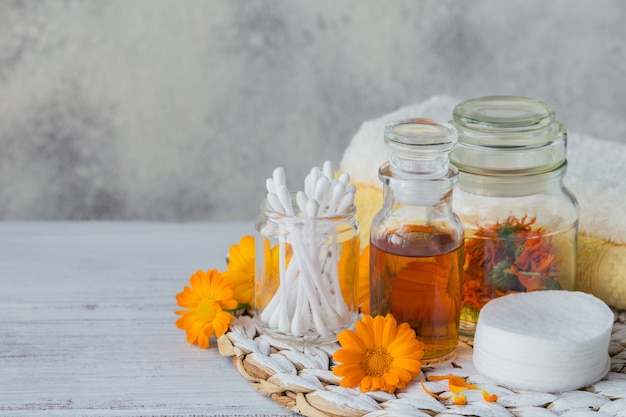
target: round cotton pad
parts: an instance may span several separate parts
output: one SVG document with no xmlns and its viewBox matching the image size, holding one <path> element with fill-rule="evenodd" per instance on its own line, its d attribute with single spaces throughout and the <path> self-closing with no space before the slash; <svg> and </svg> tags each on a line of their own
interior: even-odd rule
<svg viewBox="0 0 626 417">
<path fill-rule="evenodd" d="M 475 333 L 473 361 L 478 371 L 495 382 L 508 388 L 550 392 L 560 392 L 581 388 L 602 379 L 608 372 L 610 365 L 608 349 L 614 318 L 612 311 L 604 302 L 593 296 L 582 292 L 556 291 L 534 291 L 534 292 L 510 294 L 490 301 L 481 309 Z"/>
</svg>

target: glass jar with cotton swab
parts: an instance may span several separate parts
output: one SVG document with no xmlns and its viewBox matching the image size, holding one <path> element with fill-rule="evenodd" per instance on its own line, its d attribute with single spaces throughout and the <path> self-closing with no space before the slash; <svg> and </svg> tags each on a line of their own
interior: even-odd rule
<svg viewBox="0 0 626 417">
<path fill-rule="evenodd" d="M 266 180 L 267 198 L 261 203 L 261 213 L 257 221 L 255 291 L 254 304 L 254 320 L 259 331 L 281 341 L 297 345 L 317 345 L 336 341 L 338 332 L 353 326 L 358 314 L 356 299 L 360 245 L 358 225 L 354 200 L 355 186 L 349 184 L 349 176 L 346 172 L 335 178 L 330 161 L 326 161 L 321 168 L 314 166 L 304 180 L 304 189 L 296 192 L 288 191 L 284 169 L 279 167 L 274 170 L 272 177 Z"/>
</svg>

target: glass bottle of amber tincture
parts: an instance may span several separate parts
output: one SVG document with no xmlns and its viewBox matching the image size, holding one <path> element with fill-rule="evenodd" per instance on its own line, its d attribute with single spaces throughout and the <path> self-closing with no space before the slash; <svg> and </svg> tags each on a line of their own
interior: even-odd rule
<svg viewBox="0 0 626 417">
<path fill-rule="evenodd" d="M 462 336 L 472 337 L 482 307 L 492 299 L 511 293 L 539 290 L 574 290 L 576 286 L 576 258 L 579 209 L 575 198 L 563 183 L 567 169 L 566 150 L 566 130 L 555 118 L 555 112 L 549 104 L 535 99 L 515 96 L 491 96 L 471 99 L 458 104 L 453 111 L 453 124 L 458 130 L 458 143 L 450 154 L 450 161 L 459 169 L 459 180 L 455 186 L 454 209 L 464 223 L 465 231 L 462 302 L 460 327 Z"/>
<path fill-rule="evenodd" d="M 453 356 L 458 345 L 461 292 L 461 279 L 463 236 L 463 228 L 459 219 L 452 211 L 452 191 L 458 176 L 457 168 L 449 164 L 448 154 L 457 142 L 457 131 L 452 125 L 427 119 L 408 119 L 386 126 L 383 139 L 391 151 L 391 159 L 379 168 L 379 177 L 383 184 L 383 206 L 372 221 L 370 236 L 370 307 L 372 315 L 384 315 L 390 313 L 400 322 L 408 322 L 424 346 L 423 363 L 430 364 L 446 361 Z"/>
</svg>

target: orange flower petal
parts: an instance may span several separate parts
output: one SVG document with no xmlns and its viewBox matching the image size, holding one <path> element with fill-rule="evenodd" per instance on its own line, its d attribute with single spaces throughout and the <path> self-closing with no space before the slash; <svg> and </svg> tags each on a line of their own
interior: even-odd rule
<svg viewBox="0 0 626 417">
<path fill-rule="evenodd" d="M 483 388 L 482 391 L 482 395 L 484 400 L 488 402 L 497 402 L 498 398 L 499 397 L 495 394 L 490 394 L 486 391 Z"/>
<path fill-rule="evenodd" d="M 381 341 L 385 346 L 389 346 L 396 338 L 398 332 L 398 328 L 396 320 L 391 316 L 390 316 L 384 320 L 384 326 L 382 330 Z"/>
<path fill-rule="evenodd" d="M 414 373 L 409 372 L 407 369 L 395 366 L 393 366 L 390 371 L 391 372 L 395 374 L 399 377 L 401 381 L 405 381 L 408 382 L 412 380 L 414 376 Z"/>
<path fill-rule="evenodd" d="M 465 390 L 468 389 L 467 387 L 454 384 L 452 381 L 449 381 L 449 388 L 452 393 L 456 394 L 460 393 Z"/>
<path fill-rule="evenodd" d="M 198 270 L 191 276 L 189 280 L 191 287 L 185 287 L 186 291 L 188 288 L 189 290 L 194 292 L 194 293 L 197 297 L 201 297 L 202 295 L 201 291 L 203 271 L 199 270 Z"/>
<path fill-rule="evenodd" d="M 373 321 L 372 332 L 373 330 L 373 335 L 375 340 L 382 345 L 387 345 L 385 338 L 384 340 L 385 326 L 387 321 L 385 317 L 381 316 L 376 316 Z M 390 321 L 396 321 L 392 318 L 390 318 Z"/>
<path fill-rule="evenodd" d="M 360 372 L 356 369 L 354 372 L 346 374 L 341 380 L 340 382 L 340 386 L 349 388 L 353 388 L 359 385 L 364 377 L 366 376 L 365 374 Z"/>
<path fill-rule="evenodd" d="M 448 398 L 449 397 L 443 397 L 433 392 L 432 392 L 426 388 L 423 382 L 421 382 L 422 389 L 429 395 L 436 399 L 440 400 L 444 400 Z"/>
<path fill-rule="evenodd" d="M 198 319 L 197 315 L 188 312 L 184 312 L 185 314 L 176 321 L 176 326 L 180 329 L 184 330 L 190 328 L 193 323 L 198 320 Z"/>
<path fill-rule="evenodd" d="M 366 382 L 365 386 L 368 388 L 368 391 L 377 391 L 379 390 L 388 391 L 391 389 L 392 385 L 386 383 L 384 377 L 374 376 L 366 376 L 364 379 Z M 361 388 L 363 388 L 363 384 L 362 382 Z"/>
<path fill-rule="evenodd" d="M 456 405 L 465 405 L 467 404 L 467 400 L 464 394 L 460 394 L 456 395 L 453 395 L 453 404 Z"/>
<path fill-rule="evenodd" d="M 421 363 L 419 360 L 399 358 L 394 360 L 393 365 L 399 368 L 406 370 L 410 372 L 419 374 L 421 370 Z"/>
<path fill-rule="evenodd" d="M 394 386 L 399 384 L 400 382 L 400 378 L 398 374 L 391 372 L 387 372 L 383 377 L 386 384 Z"/>
<path fill-rule="evenodd" d="M 180 307 L 187 308 L 191 308 L 196 305 L 199 301 L 199 297 L 195 294 L 192 291 L 189 287 L 185 287 L 185 289 L 181 292 L 176 295 L 176 299 Z"/>
<path fill-rule="evenodd" d="M 456 375 L 449 374 L 447 375 L 441 375 L 437 376 L 437 375 L 428 376 L 427 379 L 429 381 L 435 381 L 448 380 L 450 384 L 454 384 L 455 386 L 467 388 L 472 389 L 479 389 L 478 387 L 465 381 L 465 380 L 460 377 Z"/>
<path fill-rule="evenodd" d="M 210 338 L 213 332 L 213 330 L 211 326 L 207 324 L 206 324 L 199 333 L 198 336 L 197 343 L 198 347 L 205 349 L 207 349 L 210 345 Z"/>
<path fill-rule="evenodd" d="M 360 364 L 363 359 L 363 353 L 350 349 L 346 348 L 345 349 L 341 349 L 335 352 L 333 356 L 336 361 L 344 363 L 355 363 Z"/>
<path fill-rule="evenodd" d="M 375 346 L 375 341 L 374 334 L 372 329 L 374 322 L 372 317 L 368 315 L 364 315 L 361 321 L 357 321 L 355 324 L 356 333 L 357 333 L 362 341 L 363 345 L 367 347 Z"/>
<path fill-rule="evenodd" d="M 367 347 L 364 342 L 359 336 L 356 332 L 349 330 L 343 330 L 338 336 L 338 340 L 342 347 L 350 349 L 355 350 L 361 354 L 365 353 Z"/>
<path fill-rule="evenodd" d="M 223 309 L 228 310 L 232 310 L 236 309 L 239 305 L 239 304 L 236 299 L 233 298 L 231 299 L 219 302 L 220 307 Z"/>
<path fill-rule="evenodd" d="M 215 318 L 212 322 L 215 334 L 218 337 L 222 336 L 228 329 L 228 326 L 234 317 L 229 313 L 221 311 L 217 313 Z"/>
<path fill-rule="evenodd" d="M 200 320 L 196 320 L 192 322 L 191 323 L 191 324 L 186 327 L 187 336 L 187 340 L 191 343 L 195 343 L 195 342 L 198 338 L 198 336 L 206 324 Z"/>
<path fill-rule="evenodd" d="M 439 376 L 429 376 L 426 380 L 434 381 L 448 380 L 449 389 L 453 393 L 454 403 L 456 405 L 464 405 L 467 401 L 465 397 L 462 393 L 465 389 L 481 390 L 483 399 L 488 402 L 496 402 L 498 399 L 497 395 L 489 393 L 483 389 L 473 384 L 469 383 L 459 376 L 453 375 L 443 375 Z M 422 384 L 425 391 L 434 396 L 434 395 L 427 390 Z M 451 397 L 439 397 L 442 399 L 447 399 Z"/>
<path fill-rule="evenodd" d="M 365 392 L 372 391 L 376 390 L 376 389 L 373 383 L 373 379 L 370 375 L 365 375 L 361 380 L 359 388 L 360 388 L 361 392 Z"/>
<path fill-rule="evenodd" d="M 397 342 L 395 342 L 388 347 L 388 350 L 396 357 L 400 356 L 404 357 L 417 359 L 421 359 L 423 352 L 423 348 L 421 342 L 413 338 L 414 339 L 406 341 L 402 344 Z"/>
<path fill-rule="evenodd" d="M 349 377 L 354 375 L 358 375 L 360 381 L 365 375 L 363 368 L 359 363 L 343 363 L 334 367 L 332 371 L 334 375 L 339 376 Z M 354 386 L 358 384 L 354 384 Z"/>
</svg>

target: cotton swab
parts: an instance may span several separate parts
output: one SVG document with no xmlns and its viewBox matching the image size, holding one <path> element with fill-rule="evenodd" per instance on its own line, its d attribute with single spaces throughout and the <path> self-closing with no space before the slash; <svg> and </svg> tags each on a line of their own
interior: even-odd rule
<svg viewBox="0 0 626 417">
<path fill-rule="evenodd" d="M 301 213 L 306 213 L 307 211 L 307 206 L 308 198 L 305 192 L 303 191 L 298 191 L 296 194 L 296 198 L 297 204 Z"/>
<path fill-rule="evenodd" d="M 266 181 L 266 188 L 269 193 L 276 193 L 276 188 L 274 184 L 274 179 L 272 178 L 267 178 Z"/>
<path fill-rule="evenodd" d="M 312 219 L 316 217 L 319 206 L 319 205 L 317 201 L 313 199 L 309 199 L 307 202 L 306 207 L 306 215 L 307 217 Z"/>
<path fill-rule="evenodd" d="M 323 163 L 322 173 L 323 172 L 326 178 L 332 178 L 334 174 L 331 161 L 328 160 Z"/>
<path fill-rule="evenodd" d="M 338 182 L 346 186 L 348 185 L 350 178 L 349 174 L 345 172 L 341 174 L 338 179 Z"/>
<path fill-rule="evenodd" d="M 283 207 L 285 212 L 289 217 L 294 215 L 292 202 L 290 194 L 287 187 L 283 184 L 278 187 L 277 191 L 277 195 L 280 202 Z"/>
<path fill-rule="evenodd" d="M 305 179 L 305 185 L 304 183 L 305 190 L 304 190 L 307 196 L 312 197 L 318 180 L 321 175 L 320 169 L 317 167 L 313 167 L 310 172 Z"/>
<path fill-rule="evenodd" d="M 326 215 L 329 217 L 333 216 L 335 214 L 337 206 L 342 198 L 345 191 L 345 185 L 339 182 L 334 185 L 332 192 Z"/>
<path fill-rule="evenodd" d="M 322 202 L 329 188 L 330 182 L 327 177 L 322 176 L 317 180 L 314 188 L 314 192 L 312 198 L 318 201 L 318 202 Z"/>
<path fill-rule="evenodd" d="M 270 192 L 267 196 L 267 200 L 269 204 L 273 210 L 280 214 L 286 214 L 286 213 L 278 197 L 274 192 Z"/>
<path fill-rule="evenodd" d="M 285 175 L 284 168 L 280 167 L 278 167 L 274 169 L 273 174 L 273 178 L 274 184 L 276 188 L 280 187 L 281 185 L 285 185 L 286 181 L 286 177 Z"/>
<path fill-rule="evenodd" d="M 354 201 L 354 193 L 350 192 L 349 192 L 345 194 L 344 194 L 337 208 L 337 213 L 341 213 L 345 212 L 348 208 L 352 206 Z"/>
</svg>

